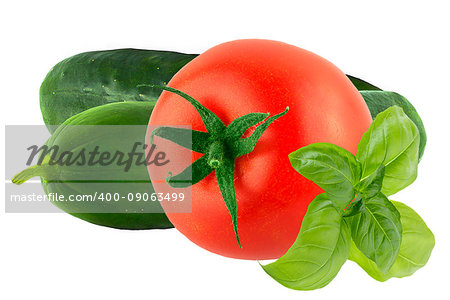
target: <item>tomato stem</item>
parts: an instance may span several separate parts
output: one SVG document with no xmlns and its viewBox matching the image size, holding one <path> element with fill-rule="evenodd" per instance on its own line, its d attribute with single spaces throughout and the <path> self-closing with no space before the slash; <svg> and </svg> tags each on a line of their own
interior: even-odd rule
<svg viewBox="0 0 450 300">
<path fill-rule="evenodd" d="M 179 174 L 174 176 L 170 175 L 166 180 L 169 185 L 175 188 L 187 187 L 200 181 L 215 170 L 217 181 L 225 204 L 230 214 L 234 232 L 238 244 L 242 249 L 239 237 L 237 222 L 237 202 L 234 183 L 235 158 L 248 154 L 253 151 L 258 140 L 273 121 L 283 116 L 288 112 L 289 108 L 278 114 L 271 116 L 267 113 L 251 113 L 238 118 L 233 121 L 227 126 L 222 122 L 218 116 L 190 96 L 180 91 L 170 87 L 149 85 L 149 86 L 165 90 L 177 94 L 192 104 L 199 114 L 208 132 L 203 132 L 192 130 L 188 135 L 186 129 L 182 130 L 169 127 L 159 127 L 153 130 L 151 134 L 151 142 L 155 135 L 171 141 L 181 146 L 206 155 L 198 159 Z M 251 136 L 243 139 L 242 135 L 251 127 L 256 125 L 261 122 Z M 192 143 L 187 143 L 186 138 L 188 136 L 192 138 Z M 185 178 L 189 175 L 191 175 L 190 179 Z"/>
<path fill-rule="evenodd" d="M 222 164 L 224 154 L 224 150 L 223 143 L 216 141 L 211 144 L 208 154 L 208 163 L 211 167 L 215 169 L 219 168 Z"/>
</svg>

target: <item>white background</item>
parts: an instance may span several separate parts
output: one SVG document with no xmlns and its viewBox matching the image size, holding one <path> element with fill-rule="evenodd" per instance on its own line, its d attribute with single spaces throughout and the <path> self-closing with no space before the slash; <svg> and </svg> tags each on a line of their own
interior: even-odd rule
<svg viewBox="0 0 450 300">
<path fill-rule="evenodd" d="M 450 245 L 449 224 L 449 122 L 450 48 L 448 42 L 450 23 L 446 1 L 273 1 L 111 1 L 41 1 L 9 1 L 0 8 L 1 48 L 1 119 L 3 124 L 43 124 L 39 108 L 38 89 L 48 70 L 62 59 L 83 51 L 128 47 L 200 53 L 219 43 L 240 38 L 264 38 L 284 41 L 312 51 L 330 60 L 345 72 L 367 80 L 387 90 L 394 90 L 406 96 L 415 106 L 423 119 L 428 135 L 427 149 L 420 165 L 418 178 L 414 184 L 392 198 L 406 203 L 419 212 L 436 236 L 436 246 L 428 264 L 411 277 L 380 283 L 371 278 L 352 262 L 347 262 L 333 282 L 322 289 L 310 292 L 293 291 L 283 287 L 266 275 L 256 262 L 235 260 L 212 254 L 196 246 L 175 230 L 157 231 L 121 231 L 93 225 L 66 214 L 6 214 L 2 211 L 0 218 L 0 273 L 0 299 L 145 299 L 213 299 L 417 299 L 430 298 L 443 299 L 447 295 Z"/>
</svg>

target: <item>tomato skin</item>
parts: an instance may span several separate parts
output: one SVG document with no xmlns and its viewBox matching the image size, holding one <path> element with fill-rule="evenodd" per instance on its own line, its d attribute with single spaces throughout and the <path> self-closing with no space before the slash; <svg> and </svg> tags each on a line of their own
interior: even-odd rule
<svg viewBox="0 0 450 300">
<path fill-rule="evenodd" d="M 303 217 L 310 202 L 323 190 L 296 172 L 291 166 L 287 155 L 299 148 L 315 142 L 329 142 L 344 148 L 355 154 L 360 137 L 368 128 L 372 120 L 368 109 L 362 97 L 343 72 L 326 60 L 308 51 L 280 42 L 265 40 L 237 40 L 213 47 L 190 62 L 175 75 L 168 85 L 187 93 L 213 112 L 227 125 L 236 118 L 252 112 L 268 112 L 272 115 L 282 112 L 288 105 L 290 109 L 286 115 L 273 122 L 259 140 L 253 152 L 235 159 L 235 185 L 237 200 L 237 219 L 242 250 L 237 244 L 230 216 L 219 189 L 214 172 L 192 187 L 192 213 L 171 213 L 171 207 L 176 204 L 168 202 L 161 203 L 170 220 L 178 230 L 194 243 L 212 252 L 229 257 L 245 259 L 273 259 L 282 256 L 296 239 Z M 177 95 L 164 91 L 156 104 L 149 125 L 191 125 L 193 130 L 206 131 L 201 119 L 194 107 Z M 152 174 L 162 171 L 150 165 L 148 171 Z M 194 153 L 193 162 L 202 155 Z M 155 190 L 162 188 L 160 184 L 155 184 Z"/>
</svg>

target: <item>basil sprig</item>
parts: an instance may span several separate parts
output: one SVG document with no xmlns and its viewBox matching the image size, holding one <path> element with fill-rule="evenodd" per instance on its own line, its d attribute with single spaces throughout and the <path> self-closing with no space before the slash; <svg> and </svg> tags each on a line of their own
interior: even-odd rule
<svg viewBox="0 0 450 300">
<path fill-rule="evenodd" d="M 294 244 L 285 255 L 273 263 L 261 267 L 277 281 L 283 285 L 292 289 L 309 290 L 320 288 L 328 284 L 336 275 L 349 256 L 351 236 L 349 228 L 346 222 L 344 222 L 340 214 L 326 194 L 320 194 L 311 202 L 303 220 L 300 232 Z"/>
<path fill-rule="evenodd" d="M 350 254 L 349 259 L 355 262 L 369 274 L 373 278 L 379 281 L 385 281 L 393 277 L 399 278 L 411 275 L 426 264 L 430 256 L 435 244 L 435 239 L 433 234 L 421 217 L 411 208 L 401 202 L 391 201 L 400 213 L 401 218 L 401 222 L 403 229 L 402 240 L 397 258 L 391 268 L 385 274 L 380 270 L 373 261 L 368 258 L 352 243 L 350 250 Z"/>
<path fill-rule="evenodd" d="M 296 171 L 322 188 L 326 192 L 317 196 L 310 204 L 306 213 L 297 239 L 285 255 L 276 261 L 262 267 L 268 274 L 280 283 L 292 289 L 307 290 L 323 287 L 332 280 L 349 257 L 360 265 L 375 279 L 384 280 L 391 277 L 400 277 L 412 274 L 419 267 L 405 263 L 404 252 L 410 255 L 414 242 L 420 243 L 420 236 L 416 240 L 407 232 L 403 233 L 403 226 L 411 226 L 405 214 L 411 212 L 402 208 L 401 204 L 395 205 L 385 197 L 399 191 L 412 183 L 416 179 L 419 156 L 420 135 L 417 127 L 399 106 L 392 106 L 379 113 L 359 143 L 356 156 L 344 149 L 330 143 L 316 143 L 301 148 L 289 155 L 290 162 Z M 431 231 L 421 230 L 426 240 L 430 242 L 424 247 L 419 255 L 412 255 L 414 259 L 420 262 L 426 262 L 434 245 L 434 238 L 430 238 Z"/>
</svg>

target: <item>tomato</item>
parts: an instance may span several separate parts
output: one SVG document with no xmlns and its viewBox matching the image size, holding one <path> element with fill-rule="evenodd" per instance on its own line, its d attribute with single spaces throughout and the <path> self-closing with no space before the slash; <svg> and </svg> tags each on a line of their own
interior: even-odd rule
<svg viewBox="0 0 450 300">
<path fill-rule="evenodd" d="M 358 142 L 371 123 L 370 113 L 362 97 L 343 72 L 327 60 L 306 50 L 277 41 L 249 39 L 229 42 L 213 47 L 190 62 L 175 75 L 168 85 L 191 96 L 219 117 L 226 126 L 237 118 L 253 112 L 276 114 L 284 111 L 288 105 L 289 110 L 285 115 L 275 120 L 260 137 L 253 151 L 234 160 L 234 180 L 237 211 L 237 225 L 242 248 L 237 244 L 231 218 L 218 184 L 217 177 L 214 171 L 192 187 L 192 211 L 188 213 L 170 212 L 175 202 L 163 202 L 162 205 L 172 223 L 185 236 L 200 247 L 224 256 L 243 259 L 273 259 L 282 256 L 296 239 L 304 215 L 310 202 L 323 190 L 299 174 L 291 167 L 288 154 L 308 144 L 319 142 L 329 142 L 344 148 L 355 154 Z M 206 131 L 205 125 L 194 106 L 176 94 L 164 90 L 153 111 L 149 124 L 153 126 L 190 125 L 193 130 Z M 167 172 L 149 165 L 149 173 Z M 200 158 L 203 154 L 193 153 L 192 162 Z M 248 137 L 255 129 L 254 125 L 243 135 Z M 156 191 L 163 189 L 162 184 L 155 184 Z M 146 143 L 150 143 L 148 134 Z"/>
</svg>

